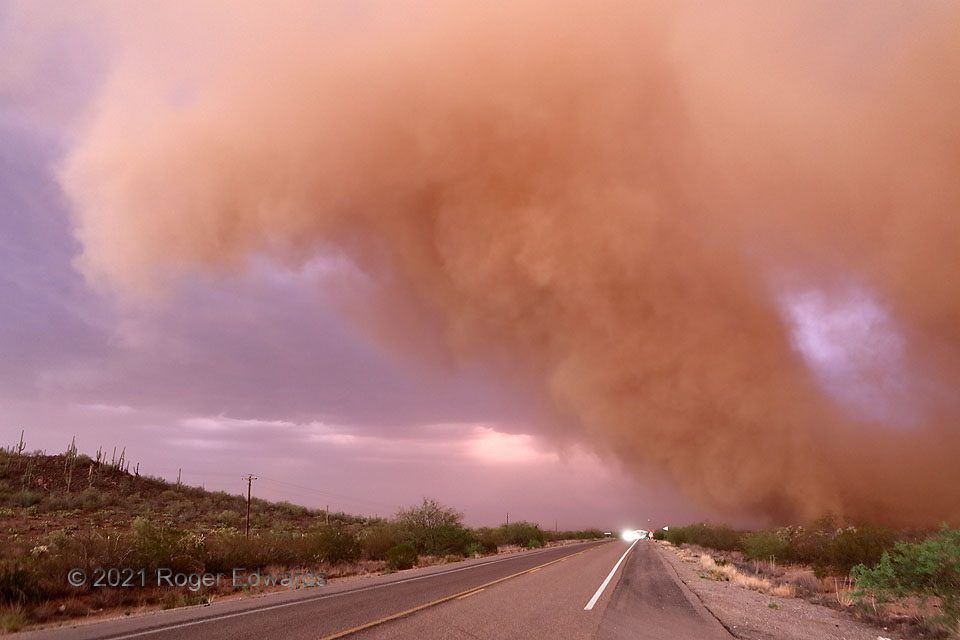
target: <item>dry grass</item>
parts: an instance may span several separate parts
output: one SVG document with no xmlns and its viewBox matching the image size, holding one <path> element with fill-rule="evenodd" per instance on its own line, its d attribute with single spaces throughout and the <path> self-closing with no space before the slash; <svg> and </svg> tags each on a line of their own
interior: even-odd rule
<svg viewBox="0 0 960 640">
<path fill-rule="evenodd" d="M 0 633 L 14 633 L 21 630 L 28 624 L 28 620 L 22 607 L 18 605 L 14 605 L 0 610 Z"/>
<path fill-rule="evenodd" d="M 793 567 L 786 570 L 781 580 L 782 582 L 794 585 L 798 591 L 810 595 L 819 593 L 820 589 L 820 582 L 812 570 Z"/>
<path fill-rule="evenodd" d="M 779 597 L 795 597 L 797 588 L 791 584 L 775 584 L 765 578 L 753 575 L 744 574 L 731 564 L 718 565 L 710 555 L 701 555 L 700 564 L 703 569 L 708 572 L 716 579 L 728 581 L 740 587 Z"/>
<path fill-rule="evenodd" d="M 855 589 L 855 584 L 850 577 L 844 578 L 842 582 L 838 581 L 835 577 L 833 578 L 836 597 L 838 603 L 845 607 L 851 606 L 856 600 L 852 594 Z"/>
</svg>

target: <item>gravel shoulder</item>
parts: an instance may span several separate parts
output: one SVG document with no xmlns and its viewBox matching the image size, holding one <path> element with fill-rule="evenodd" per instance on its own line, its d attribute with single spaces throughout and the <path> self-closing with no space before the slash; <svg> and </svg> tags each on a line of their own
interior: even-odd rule
<svg viewBox="0 0 960 640">
<path fill-rule="evenodd" d="M 877 640 L 881 638 L 893 640 L 901 638 L 892 632 L 853 620 L 835 610 L 808 602 L 799 598 L 783 598 L 748 590 L 728 582 L 702 578 L 699 565 L 692 559 L 683 559 L 669 547 L 657 544 L 657 551 L 685 585 L 700 599 L 703 604 L 734 636 L 743 640 L 808 640 L 812 638 L 827 640 Z"/>
</svg>

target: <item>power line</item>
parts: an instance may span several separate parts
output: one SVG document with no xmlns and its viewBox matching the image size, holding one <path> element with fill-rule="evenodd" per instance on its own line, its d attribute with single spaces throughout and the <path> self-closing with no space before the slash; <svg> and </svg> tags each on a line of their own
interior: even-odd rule
<svg viewBox="0 0 960 640">
<path fill-rule="evenodd" d="M 368 505 L 392 508 L 397 508 L 399 505 L 342 494 L 318 489 L 284 481 L 261 476 L 260 479 L 272 483 L 327 497 L 332 497 Z"/>
</svg>

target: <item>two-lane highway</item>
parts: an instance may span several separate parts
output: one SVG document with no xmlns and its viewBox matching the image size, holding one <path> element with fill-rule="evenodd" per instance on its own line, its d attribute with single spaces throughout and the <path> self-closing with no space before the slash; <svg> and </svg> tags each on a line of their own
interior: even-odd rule
<svg viewBox="0 0 960 640">
<path fill-rule="evenodd" d="M 682 632 L 670 635 L 676 640 L 725 637 L 711 633 L 723 629 L 702 610 L 693 606 L 692 597 L 661 561 L 653 544 L 643 541 L 633 546 L 620 541 L 601 541 L 571 545 L 416 570 L 247 599 L 227 601 L 211 605 L 23 634 L 25 639 L 82 640 L 106 639 L 181 640 L 230 640 L 278 638 L 285 640 L 351 638 L 549 638 L 567 639 L 649 637 L 655 637 L 653 626 L 665 625 Z"/>
</svg>

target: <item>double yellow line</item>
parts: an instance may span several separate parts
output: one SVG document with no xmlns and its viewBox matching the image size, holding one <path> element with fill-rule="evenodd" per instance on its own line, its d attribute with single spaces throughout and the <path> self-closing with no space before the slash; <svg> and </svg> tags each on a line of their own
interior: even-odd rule
<svg viewBox="0 0 960 640">
<path fill-rule="evenodd" d="M 454 599 L 464 598 L 475 594 L 491 586 L 535 571 L 583 553 L 590 549 L 585 549 L 578 552 L 492 581 L 400 612 L 392 615 L 321 638 L 320 640 L 336 640 L 390 621 L 395 620 Z"/>
</svg>

